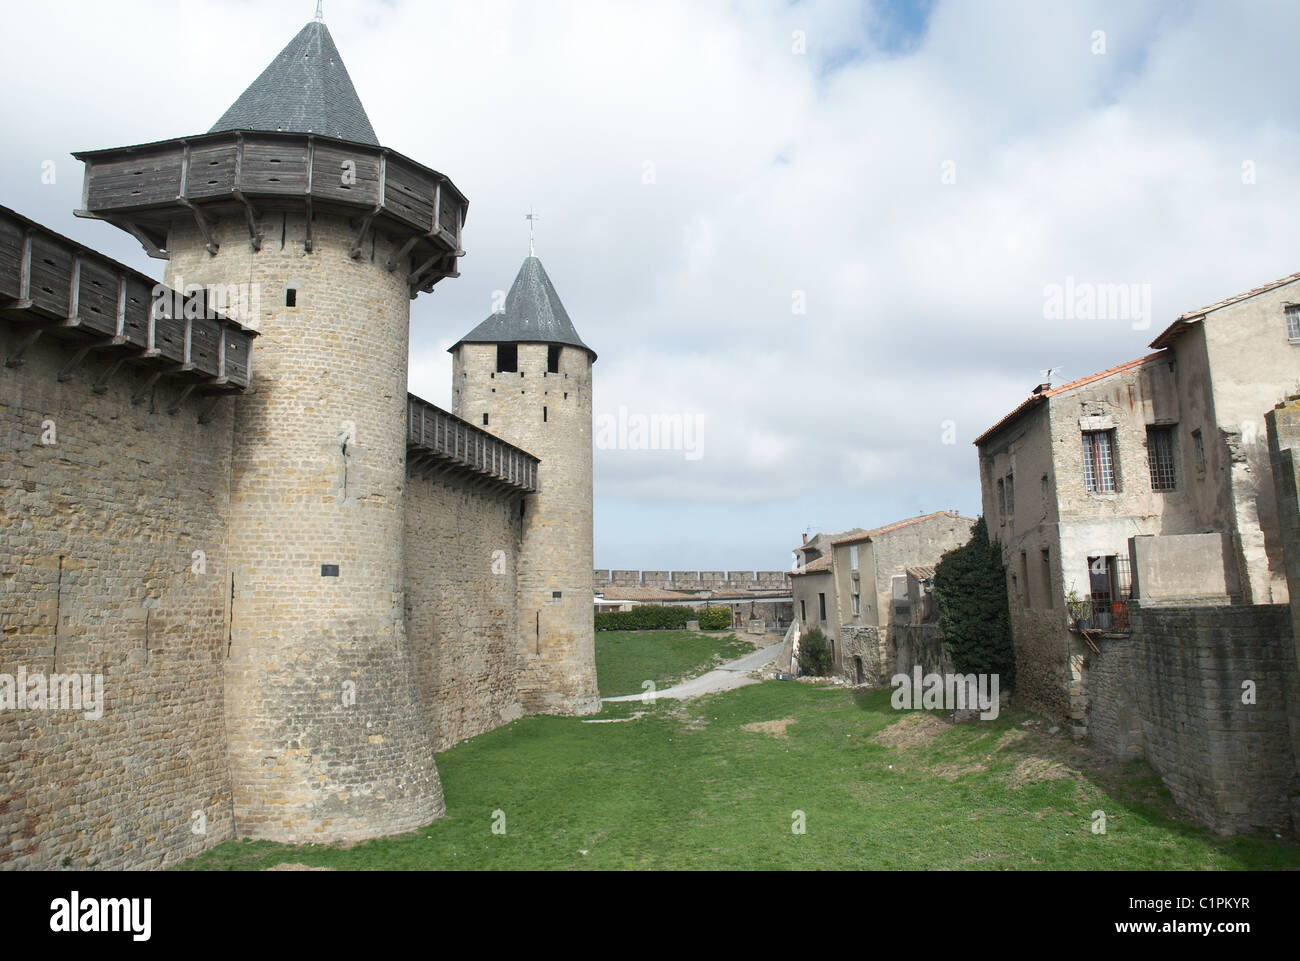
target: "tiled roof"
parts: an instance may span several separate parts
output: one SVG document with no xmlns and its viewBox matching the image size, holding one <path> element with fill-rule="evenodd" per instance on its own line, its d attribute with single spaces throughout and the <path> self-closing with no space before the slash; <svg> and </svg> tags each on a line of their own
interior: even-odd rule
<svg viewBox="0 0 1300 961">
<path fill-rule="evenodd" d="M 493 314 L 461 339 L 460 343 L 540 343 L 570 345 L 586 350 L 594 361 L 596 354 L 580 338 L 539 259 L 530 255 L 524 262 L 506 298 L 503 310 Z"/>
<path fill-rule="evenodd" d="M 1184 313 L 1159 335 L 1149 346 L 1155 348 L 1168 347 L 1179 334 L 1193 323 L 1203 319 L 1206 314 L 1300 280 L 1300 273 L 1296 273 L 1241 293 L 1202 308 Z"/>
<path fill-rule="evenodd" d="M 1081 387 L 1120 373 L 1134 369 L 1147 363 L 1164 359 L 1167 355 L 1161 351 L 1098 372 L 1037 394 L 1032 395 L 977 438 L 973 443 L 978 446 L 982 444 L 995 433 L 1019 418 L 1022 414 L 1044 402 L 1049 398 Z"/>
<path fill-rule="evenodd" d="M 907 574 L 911 575 L 920 581 L 924 581 L 932 579 L 935 575 L 935 566 L 912 566 L 905 569 Z"/>
<path fill-rule="evenodd" d="M 836 533 L 820 533 L 809 539 L 806 543 L 799 545 L 792 549 L 794 551 L 801 551 L 810 548 L 819 549 L 814 542 L 821 538 L 822 542 L 831 544 L 840 539 L 866 533 L 865 530 L 859 527 Z"/>
<path fill-rule="evenodd" d="M 973 525 L 976 521 L 970 518 L 964 518 L 953 512 L 941 511 L 900 521 L 869 531 L 865 531 L 833 542 L 833 546 L 838 546 L 866 541 L 922 522 L 941 517 L 949 517 L 967 520 Z"/>
<path fill-rule="evenodd" d="M 802 567 L 791 572 L 792 577 L 807 574 L 827 572 L 831 570 L 832 560 L 832 555 L 828 554 L 810 562 Z"/>
<path fill-rule="evenodd" d="M 306 25 L 212 127 L 210 132 L 241 130 L 309 133 L 378 147 L 379 142 L 330 34 L 323 22 L 313 21 Z"/>
</svg>

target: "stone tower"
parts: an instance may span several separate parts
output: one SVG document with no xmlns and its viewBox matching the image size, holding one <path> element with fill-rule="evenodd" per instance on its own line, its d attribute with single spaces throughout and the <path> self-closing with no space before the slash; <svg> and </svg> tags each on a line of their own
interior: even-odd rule
<svg viewBox="0 0 1300 961">
<path fill-rule="evenodd" d="M 292 842 L 355 839 L 408 830 L 435 819 L 445 809 L 427 724 L 421 712 L 404 620 L 403 511 L 410 300 L 456 272 L 467 201 L 447 178 L 380 145 L 325 25 L 312 21 L 300 32 L 206 135 L 86 154 L 86 211 L 132 232 L 154 256 L 167 257 L 166 282 L 246 294 L 257 307 L 249 325 L 258 328 L 251 387 L 235 404 L 230 514 L 225 550 L 232 575 L 225 697 L 235 823 L 238 835 Z"/>
<path fill-rule="evenodd" d="M 539 259 L 530 255 L 524 262 L 501 308 L 453 346 L 453 413 L 540 458 L 537 491 L 523 499 L 523 540 L 518 560 L 518 619 L 525 666 L 519 682 L 520 702 L 529 713 L 582 714 L 599 711 L 594 658 L 594 627 L 591 584 L 593 561 L 592 489 L 592 367 L 597 355 L 580 339 Z"/>
</svg>

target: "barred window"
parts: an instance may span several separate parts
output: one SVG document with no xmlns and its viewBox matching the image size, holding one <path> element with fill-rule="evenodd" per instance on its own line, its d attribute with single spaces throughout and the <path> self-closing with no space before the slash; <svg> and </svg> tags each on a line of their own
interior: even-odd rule
<svg viewBox="0 0 1300 961">
<path fill-rule="evenodd" d="M 1288 305 L 1285 310 L 1288 336 L 1290 340 L 1300 342 L 1300 305 Z"/>
<path fill-rule="evenodd" d="M 1175 465 L 1173 451 L 1173 430 L 1169 427 L 1147 427 L 1147 445 L 1152 491 L 1171 491 L 1176 489 Z"/>
<path fill-rule="evenodd" d="M 1092 431 L 1082 433 L 1085 488 L 1090 493 L 1112 493 L 1116 490 L 1114 463 L 1114 443 L 1112 431 Z"/>
</svg>

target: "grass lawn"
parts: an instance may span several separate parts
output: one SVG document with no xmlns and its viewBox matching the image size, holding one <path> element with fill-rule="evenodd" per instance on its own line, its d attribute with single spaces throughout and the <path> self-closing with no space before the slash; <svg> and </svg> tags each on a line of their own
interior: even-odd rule
<svg viewBox="0 0 1300 961">
<path fill-rule="evenodd" d="M 641 717 L 613 723 L 588 723 L 576 718 L 531 717 L 462 743 L 438 756 L 448 816 L 414 833 L 350 846 L 287 846 L 264 842 L 228 842 L 185 864 L 182 869 L 257 869 L 287 863 L 350 869 L 798 869 L 1155 869 L 1300 867 L 1300 847 L 1263 836 L 1219 840 L 1178 812 L 1158 778 L 1143 762 L 1121 765 L 1079 747 L 1023 712 L 1008 712 L 993 721 L 952 726 L 937 716 L 893 711 L 887 690 L 859 696 L 844 688 L 794 682 L 771 681 L 691 701 L 608 705 L 600 719 Z M 1105 811 L 1106 834 L 1093 834 L 1093 811 Z M 495 811 L 504 812 L 505 834 L 492 833 Z M 797 811 L 803 813 L 807 833 L 793 833 Z M 629 671 L 637 683 L 646 671 Z"/>
<path fill-rule="evenodd" d="M 644 681 L 653 680 L 657 690 L 662 690 L 681 680 L 699 675 L 722 663 L 753 653 L 754 644 L 738 639 L 735 634 L 680 631 L 601 631 L 596 634 L 596 661 L 599 692 L 604 697 L 643 693 Z"/>
</svg>

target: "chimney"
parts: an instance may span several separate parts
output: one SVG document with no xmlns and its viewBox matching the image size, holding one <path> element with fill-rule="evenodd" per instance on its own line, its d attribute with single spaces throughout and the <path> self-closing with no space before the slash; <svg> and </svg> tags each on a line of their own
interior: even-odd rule
<svg viewBox="0 0 1300 961">
<path fill-rule="evenodd" d="M 808 541 L 808 536 L 806 532 L 802 535 L 803 542 L 805 545 Z"/>
<path fill-rule="evenodd" d="M 1051 385 L 1049 381 L 1046 383 L 1042 383 L 1034 388 L 1031 395 L 1036 396 L 1042 394 L 1051 389 Z"/>
</svg>

